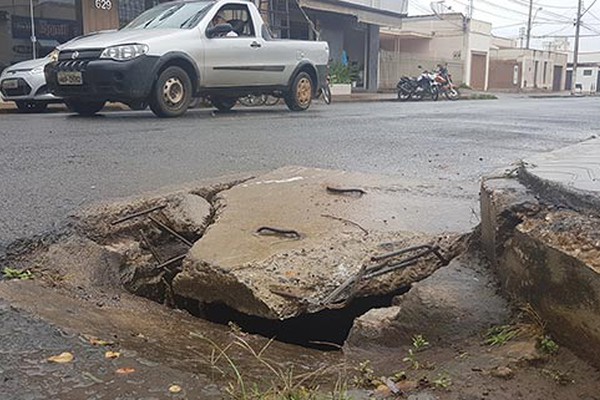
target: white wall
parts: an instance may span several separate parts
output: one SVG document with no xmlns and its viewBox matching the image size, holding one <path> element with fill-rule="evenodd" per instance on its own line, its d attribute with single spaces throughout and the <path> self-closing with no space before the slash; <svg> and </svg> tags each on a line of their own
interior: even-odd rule
<svg viewBox="0 0 600 400">
<path fill-rule="evenodd" d="M 577 75 L 576 84 L 581 85 L 581 89 L 583 93 L 594 93 L 598 91 L 597 85 L 598 81 L 598 75 L 600 70 L 598 66 L 583 66 L 579 65 L 577 71 Z M 584 75 L 587 70 L 590 75 Z"/>
</svg>

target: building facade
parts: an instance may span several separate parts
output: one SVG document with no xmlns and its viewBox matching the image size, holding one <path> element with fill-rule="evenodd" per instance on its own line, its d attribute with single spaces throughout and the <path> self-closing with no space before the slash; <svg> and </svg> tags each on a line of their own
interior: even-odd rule
<svg viewBox="0 0 600 400">
<path fill-rule="evenodd" d="M 380 88 L 385 89 L 394 87 L 402 75 L 416 75 L 421 72 L 419 66 L 428 69 L 433 69 L 438 64 L 447 64 L 455 82 L 468 84 L 476 89 L 487 90 L 488 80 L 489 54 L 491 42 L 491 24 L 481 21 L 469 19 L 458 13 L 451 13 L 440 15 L 432 15 L 409 17 L 404 19 L 401 28 L 385 28 L 381 30 L 381 48 L 380 59 L 381 69 Z"/>
<path fill-rule="evenodd" d="M 310 40 L 320 39 L 328 42 L 330 51 L 330 64 L 347 64 L 357 74 L 353 85 L 353 90 L 374 91 L 378 90 L 379 74 L 380 28 L 390 26 L 400 26 L 408 8 L 408 0 L 258 0 L 265 19 L 277 37 Z"/>
<path fill-rule="evenodd" d="M 562 91 L 566 77 L 567 61 L 568 56 L 566 52 L 518 48 L 514 41 L 501 38 L 494 38 L 490 58 L 490 73 L 489 88 L 493 90 L 526 91 L 542 90 L 547 91 Z"/>
<path fill-rule="evenodd" d="M 467 18 L 458 12 L 404 18 L 401 28 L 381 28 L 380 77 L 380 89 L 389 89 L 394 87 L 402 75 L 415 76 L 421 72 L 419 66 L 429 70 L 440 64 L 446 64 L 456 84 L 463 83 L 476 90 L 506 90 L 510 91 L 533 90 L 559 91 L 564 86 L 567 63 L 567 53 L 558 51 L 545 51 L 518 48 L 518 44 L 513 40 L 494 37 L 491 32 L 492 25 L 486 22 Z"/>
</svg>

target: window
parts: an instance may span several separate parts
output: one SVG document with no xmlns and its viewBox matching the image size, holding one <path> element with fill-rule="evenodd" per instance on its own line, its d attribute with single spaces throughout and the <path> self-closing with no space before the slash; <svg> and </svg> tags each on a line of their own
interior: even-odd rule
<svg viewBox="0 0 600 400">
<path fill-rule="evenodd" d="M 153 8 L 143 13 L 123 28 L 124 30 L 145 29 L 164 29 L 173 28 L 190 29 L 196 26 L 197 24 L 210 9 L 212 2 L 191 2 L 187 3 L 164 3 Z"/>
<path fill-rule="evenodd" d="M 591 76 L 593 72 L 591 69 L 587 69 L 583 71 L 583 75 L 586 76 Z"/>
<path fill-rule="evenodd" d="M 228 5 L 221 8 L 215 16 L 213 20 L 220 16 L 228 23 L 232 25 L 234 31 L 238 36 L 253 37 L 255 36 L 254 25 L 249 13 L 248 7 L 244 5 Z"/>
</svg>

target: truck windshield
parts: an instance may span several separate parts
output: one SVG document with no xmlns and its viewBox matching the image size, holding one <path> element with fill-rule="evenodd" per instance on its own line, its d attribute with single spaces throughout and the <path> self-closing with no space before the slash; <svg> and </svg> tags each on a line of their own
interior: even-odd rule
<svg viewBox="0 0 600 400">
<path fill-rule="evenodd" d="M 123 28 L 123 30 L 144 29 L 162 29 L 175 28 L 188 29 L 194 27 L 209 10 L 214 3 L 213 1 L 205 1 L 201 2 L 177 3 L 163 3 L 143 13 Z"/>
</svg>

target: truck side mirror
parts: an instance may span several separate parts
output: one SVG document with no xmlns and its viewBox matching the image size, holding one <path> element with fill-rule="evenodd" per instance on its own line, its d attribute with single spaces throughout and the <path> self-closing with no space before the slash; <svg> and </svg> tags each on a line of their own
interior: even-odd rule
<svg viewBox="0 0 600 400">
<path fill-rule="evenodd" d="M 225 35 L 230 32 L 234 30 L 231 24 L 227 23 L 225 24 L 220 24 L 207 29 L 206 34 L 207 38 L 212 38 Z"/>
</svg>

